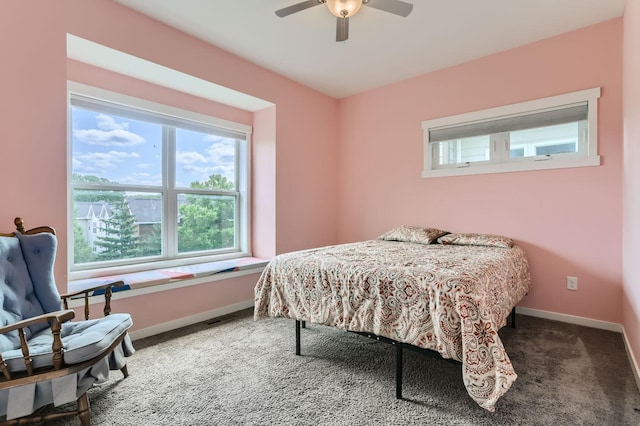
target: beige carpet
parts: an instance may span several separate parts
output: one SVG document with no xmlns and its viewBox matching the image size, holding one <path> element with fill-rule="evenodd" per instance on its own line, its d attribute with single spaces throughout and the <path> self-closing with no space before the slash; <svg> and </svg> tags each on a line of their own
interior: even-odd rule
<svg viewBox="0 0 640 426">
<path fill-rule="evenodd" d="M 467 394 L 462 383 L 460 365 L 410 350 L 405 351 L 403 401 L 395 398 L 395 350 L 392 346 L 360 336 L 321 326 L 312 326 L 302 331 L 302 356 L 294 356 L 294 324 L 293 320 L 277 319 L 254 322 L 250 310 L 218 322 L 204 323 L 135 342 L 138 351 L 129 361 L 130 378 L 123 380 L 118 372 L 112 373 L 111 380 L 90 390 L 93 425 L 475 425 L 640 425 L 640 399 L 620 334 L 520 315 L 516 329 L 504 328 L 500 333 L 519 377 L 515 384 L 499 402 L 495 413 L 490 413 L 476 405 Z M 63 421 L 49 425 L 80 425 L 79 420 Z"/>
</svg>

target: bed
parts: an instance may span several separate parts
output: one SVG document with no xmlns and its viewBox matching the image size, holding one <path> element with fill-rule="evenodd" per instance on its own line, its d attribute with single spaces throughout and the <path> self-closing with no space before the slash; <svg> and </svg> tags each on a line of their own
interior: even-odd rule
<svg viewBox="0 0 640 426">
<path fill-rule="evenodd" d="M 524 250 L 505 237 L 485 234 L 451 234 L 437 229 L 403 226 L 392 230 L 373 240 L 312 249 L 278 255 L 268 263 L 255 288 L 254 318 L 283 317 L 360 333 L 370 333 L 390 341 L 436 351 L 444 358 L 461 362 L 463 382 L 470 397 L 487 410 L 494 411 L 496 402 L 510 388 L 517 376 L 498 334 L 498 330 L 505 325 L 513 308 L 529 291 L 531 282 L 527 258 Z"/>
</svg>

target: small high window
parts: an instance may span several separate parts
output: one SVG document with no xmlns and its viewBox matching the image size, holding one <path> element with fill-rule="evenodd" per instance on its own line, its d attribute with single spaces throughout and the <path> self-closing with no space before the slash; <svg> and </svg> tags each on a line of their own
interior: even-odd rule
<svg viewBox="0 0 640 426">
<path fill-rule="evenodd" d="M 600 160 L 597 151 L 597 100 L 600 95 L 600 88 L 586 90 L 522 103 L 427 121 L 423 121 L 425 155 L 423 177 L 434 177 L 505 172 L 600 165 Z"/>
</svg>

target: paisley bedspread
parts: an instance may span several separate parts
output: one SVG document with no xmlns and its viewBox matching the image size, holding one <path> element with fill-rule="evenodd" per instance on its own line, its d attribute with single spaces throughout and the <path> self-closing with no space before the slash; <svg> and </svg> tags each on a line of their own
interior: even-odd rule
<svg viewBox="0 0 640 426">
<path fill-rule="evenodd" d="M 282 254 L 274 258 L 264 270 L 255 288 L 255 320 L 271 317 L 286 317 L 348 330 L 372 333 L 419 347 L 437 351 L 445 358 L 451 358 L 462 362 L 464 384 L 470 396 L 483 408 L 494 412 L 496 402 L 510 387 L 517 376 L 497 332 L 504 325 L 511 310 L 529 290 L 531 283 L 526 255 L 520 247 L 507 248 L 413 243 L 372 240 Z"/>
</svg>

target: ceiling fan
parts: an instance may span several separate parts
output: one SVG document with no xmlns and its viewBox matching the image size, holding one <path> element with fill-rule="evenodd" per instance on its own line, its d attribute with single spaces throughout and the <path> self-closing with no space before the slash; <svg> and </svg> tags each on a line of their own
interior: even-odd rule
<svg viewBox="0 0 640 426">
<path fill-rule="evenodd" d="M 326 4 L 330 12 L 337 17 L 336 39 L 337 43 L 348 40 L 349 26 L 349 18 L 356 14 L 363 5 L 374 8 L 404 17 L 408 16 L 413 9 L 413 5 L 399 0 L 307 0 L 278 10 L 274 13 L 281 18 L 307 9 L 322 4 Z"/>
</svg>

